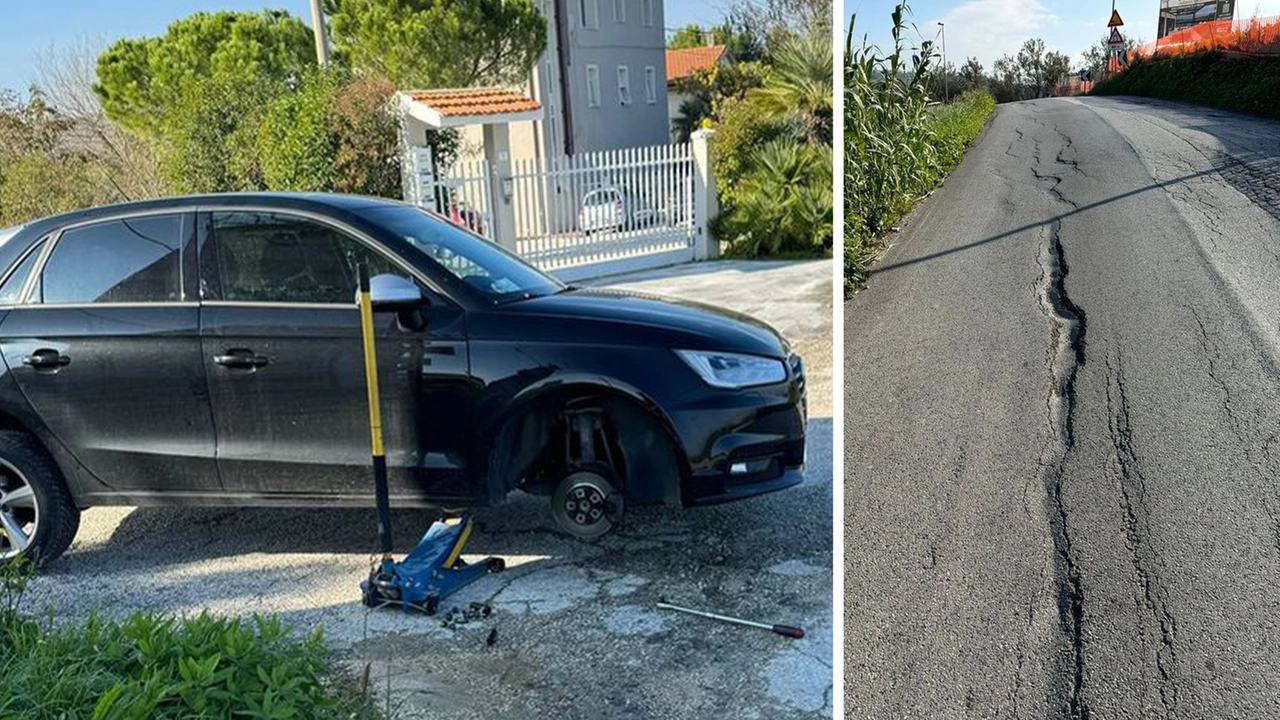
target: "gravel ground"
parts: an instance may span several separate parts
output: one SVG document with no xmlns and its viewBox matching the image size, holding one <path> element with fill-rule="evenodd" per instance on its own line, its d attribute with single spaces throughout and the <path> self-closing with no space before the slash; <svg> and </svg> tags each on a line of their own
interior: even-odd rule
<svg viewBox="0 0 1280 720">
<path fill-rule="evenodd" d="M 443 609 L 483 600 L 493 606 L 493 616 L 455 629 L 442 628 L 438 620 L 386 610 L 368 611 L 358 603 L 358 583 L 367 572 L 376 545 L 373 510 L 96 508 L 85 512 L 77 541 L 67 555 L 36 579 L 27 598 L 29 610 L 53 603 L 63 617 L 84 616 L 92 607 L 116 616 L 142 609 L 188 614 L 204 609 L 221 614 L 278 613 L 300 631 L 323 625 L 327 640 L 357 677 L 369 669 L 372 694 L 398 718 L 563 718 L 830 717 L 832 713 L 832 580 L 831 261 L 780 263 L 723 261 L 626 276 L 597 284 L 710 302 L 754 314 L 778 327 L 807 359 L 811 413 L 806 483 L 786 491 L 723 506 L 690 510 L 645 508 L 629 512 L 624 526 L 595 545 L 574 541 L 552 530 L 544 499 L 517 495 L 503 507 L 482 511 L 466 559 L 495 553 L 507 559 L 507 573 L 488 576 L 450 598 Z M 805 627 L 809 635 L 800 641 L 655 610 L 659 596 L 686 605 Z M 398 552 L 406 552 L 429 521 L 419 512 L 405 510 L 394 513 Z M 492 629 L 498 631 L 492 647 L 484 642 Z"/>
</svg>

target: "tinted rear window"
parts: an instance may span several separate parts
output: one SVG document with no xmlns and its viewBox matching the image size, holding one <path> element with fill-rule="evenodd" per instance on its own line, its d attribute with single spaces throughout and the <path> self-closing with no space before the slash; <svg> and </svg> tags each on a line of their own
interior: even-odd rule
<svg viewBox="0 0 1280 720">
<path fill-rule="evenodd" d="M 182 214 L 115 220 L 67 230 L 62 234 L 42 272 L 40 293 L 32 300 L 49 304 L 86 303 L 167 302 L 182 300 L 180 248 L 184 234 Z"/>
</svg>

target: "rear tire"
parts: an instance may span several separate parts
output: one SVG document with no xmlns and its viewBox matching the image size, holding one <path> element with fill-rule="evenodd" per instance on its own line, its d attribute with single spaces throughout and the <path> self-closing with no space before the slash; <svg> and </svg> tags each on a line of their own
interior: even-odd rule
<svg viewBox="0 0 1280 720">
<path fill-rule="evenodd" d="M 78 530 L 81 513 L 72 498 L 61 472 L 42 445 L 31 435 L 18 431 L 0 431 L 0 532 L 0 562 L 19 556 L 29 559 L 38 565 L 53 561 L 69 548 Z"/>
</svg>

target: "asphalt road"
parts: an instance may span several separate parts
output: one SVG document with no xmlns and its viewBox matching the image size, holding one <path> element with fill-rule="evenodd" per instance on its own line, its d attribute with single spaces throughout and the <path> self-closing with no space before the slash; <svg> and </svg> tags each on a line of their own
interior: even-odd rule
<svg viewBox="0 0 1280 720">
<path fill-rule="evenodd" d="M 443 610 L 483 600 L 494 608 L 489 618 L 447 630 L 435 619 L 361 607 L 357 588 L 375 556 L 376 534 L 373 509 L 95 508 L 85 512 L 76 542 L 64 557 L 40 573 L 23 602 L 31 613 L 53 604 L 60 618 L 84 617 L 93 609 L 117 617 L 142 609 L 183 615 L 205 611 L 234 617 L 274 612 L 301 633 L 317 626 L 355 679 L 369 672 L 371 695 L 391 718 L 576 718 L 830 717 L 832 713 L 832 435 L 830 378 L 833 268 L 830 260 L 799 263 L 711 262 L 610 279 L 598 284 L 719 304 L 756 315 L 783 332 L 806 358 L 810 375 L 807 480 L 795 488 L 727 505 L 691 509 L 629 508 L 623 527 L 596 543 L 582 543 L 554 531 L 545 499 L 516 494 L 506 505 L 482 511 L 464 560 L 494 553 L 507 559 L 508 572 L 484 577 L 445 601 Z M 801 641 L 656 610 L 659 597 L 691 606 L 803 626 L 809 634 Z M 399 553 L 408 551 L 432 519 L 420 511 L 400 510 L 392 515 Z"/>
<path fill-rule="evenodd" d="M 846 525 L 845 686 L 847 717 L 1252 718 L 1280 716 L 1280 236 L 1280 123 L 1178 104 L 1135 99 L 1071 98 L 1004 105 L 954 175 L 909 218 L 867 285 L 845 308 Z"/>
</svg>

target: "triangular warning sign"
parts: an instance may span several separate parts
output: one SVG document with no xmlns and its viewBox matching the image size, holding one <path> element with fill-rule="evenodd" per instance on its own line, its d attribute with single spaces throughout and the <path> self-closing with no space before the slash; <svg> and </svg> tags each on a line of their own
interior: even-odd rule
<svg viewBox="0 0 1280 720">
<path fill-rule="evenodd" d="M 1118 11 L 1113 9 L 1113 10 L 1108 26 L 1112 28 L 1124 25 L 1124 23 L 1119 14 Z"/>
<path fill-rule="evenodd" d="M 1124 45 L 1124 40 L 1117 28 L 1112 28 L 1110 36 L 1107 42 L 1110 45 Z"/>
</svg>

